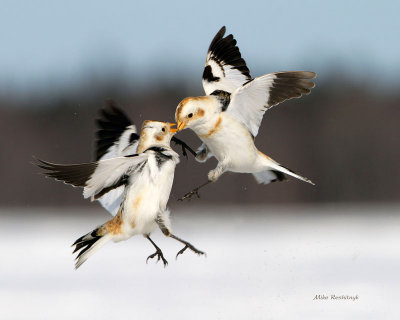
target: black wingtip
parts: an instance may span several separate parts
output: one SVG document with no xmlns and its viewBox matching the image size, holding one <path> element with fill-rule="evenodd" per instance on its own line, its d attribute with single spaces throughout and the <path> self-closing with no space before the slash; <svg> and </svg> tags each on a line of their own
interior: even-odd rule
<svg viewBox="0 0 400 320">
<path fill-rule="evenodd" d="M 250 72 L 247 66 L 245 61 L 242 57 L 239 49 L 237 43 L 232 34 L 230 34 L 224 37 L 227 27 L 223 26 L 214 37 L 209 47 L 208 52 L 211 52 L 215 59 L 220 62 L 222 61 L 226 64 L 230 65 L 234 68 L 238 70 L 249 80 L 251 79 Z"/>
<path fill-rule="evenodd" d="M 49 167 L 51 168 L 53 164 L 49 162 L 42 160 L 33 156 L 33 161 L 31 161 L 32 164 L 37 166 L 42 169 L 46 170 L 50 170 Z M 47 173 L 43 173 L 41 174 L 47 175 Z"/>
<path fill-rule="evenodd" d="M 39 160 L 36 156 L 32 155 L 32 159 L 28 162 L 32 165 L 37 165 L 38 161 Z"/>
<path fill-rule="evenodd" d="M 46 162 L 42 160 L 37 158 L 36 156 L 32 156 L 32 160 L 28 162 L 30 163 L 30 164 L 45 170 L 49 170 L 46 168 L 48 168 Z M 47 172 L 38 172 L 35 174 L 41 175 L 45 175 L 43 176 L 48 177 Z"/>
<path fill-rule="evenodd" d="M 127 127 L 134 124 L 132 122 L 122 109 L 120 107 L 117 102 L 111 99 L 106 99 L 106 106 L 99 110 L 99 116 L 96 120 L 97 129 L 96 136 L 95 159 L 99 160 L 107 151 L 120 137 Z"/>
<path fill-rule="evenodd" d="M 226 26 L 222 26 L 220 30 L 219 30 L 217 34 L 221 35 L 222 37 L 226 32 Z"/>
<path fill-rule="evenodd" d="M 314 72 L 306 71 L 282 71 L 273 74 L 277 77 L 273 80 L 273 84 L 270 89 L 268 103 L 269 107 L 276 105 L 284 101 L 294 98 L 300 98 L 301 96 L 310 94 L 311 89 L 315 87 L 315 83 L 309 80 L 316 77 L 316 74 Z"/>
<path fill-rule="evenodd" d="M 222 39 L 223 39 L 224 36 L 226 32 L 226 27 L 224 26 L 222 26 L 220 30 L 216 33 L 208 49 L 210 52 L 215 45 L 215 43 Z"/>
<path fill-rule="evenodd" d="M 36 159 L 38 161 L 35 163 L 40 169 L 46 170 L 42 173 L 47 177 L 72 185 L 76 187 L 85 187 L 86 183 L 90 178 L 95 170 L 97 166 L 97 162 L 93 162 L 78 164 L 57 164 L 45 161 L 40 159 Z"/>
</svg>

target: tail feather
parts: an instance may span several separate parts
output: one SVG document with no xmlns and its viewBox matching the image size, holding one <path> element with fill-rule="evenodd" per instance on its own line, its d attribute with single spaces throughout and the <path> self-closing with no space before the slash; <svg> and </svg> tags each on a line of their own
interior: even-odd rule
<svg viewBox="0 0 400 320">
<path fill-rule="evenodd" d="M 267 164 L 271 171 L 277 171 L 294 177 L 305 182 L 315 185 L 311 180 L 298 174 L 291 170 L 281 165 L 270 158 L 269 157 Z"/>
<path fill-rule="evenodd" d="M 285 167 L 279 165 L 280 168 L 278 170 L 282 172 L 292 176 L 296 178 L 305 182 L 310 183 L 310 184 L 315 186 L 315 183 L 314 183 L 309 179 L 305 177 L 299 175 L 293 171 Z"/>
<path fill-rule="evenodd" d="M 254 178 L 256 179 L 257 183 L 262 184 L 267 184 L 278 181 L 283 181 L 287 179 L 286 176 L 286 175 L 279 171 L 273 170 L 268 170 L 260 172 L 254 173 L 253 174 Z"/>
<path fill-rule="evenodd" d="M 91 232 L 81 237 L 74 242 L 72 246 L 75 246 L 73 253 L 78 252 L 78 254 L 76 258 L 75 269 L 77 269 L 91 256 L 96 252 L 107 242 L 111 239 L 111 236 L 107 234 L 103 235 L 99 232 L 102 226 L 100 226 Z"/>
</svg>

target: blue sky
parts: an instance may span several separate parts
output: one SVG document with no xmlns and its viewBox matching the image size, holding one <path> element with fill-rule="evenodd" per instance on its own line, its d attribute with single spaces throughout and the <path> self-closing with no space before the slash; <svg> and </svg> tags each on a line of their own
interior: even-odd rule
<svg viewBox="0 0 400 320">
<path fill-rule="evenodd" d="M 308 69 L 318 72 L 320 77 L 327 71 L 341 67 L 352 77 L 375 78 L 380 82 L 388 82 L 399 79 L 400 63 L 399 19 L 400 1 L 306 1 L 212 1 L 206 0 L 193 2 L 172 0 L 166 1 L 57 1 L 45 0 L 40 1 L 0 1 L 0 85 L 6 88 L 30 88 L 70 83 L 90 73 L 102 76 L 112 72 L 138 75 L 146 81 L 160 77 L 160 72 L 168 77 L 186 74 L 189 79 L 200 76 L 209 42 L 222 25 L 226 25 L 229 33 L 233 33 L 246 60 L 253 76 L 279 70 Z"/>
</svg>

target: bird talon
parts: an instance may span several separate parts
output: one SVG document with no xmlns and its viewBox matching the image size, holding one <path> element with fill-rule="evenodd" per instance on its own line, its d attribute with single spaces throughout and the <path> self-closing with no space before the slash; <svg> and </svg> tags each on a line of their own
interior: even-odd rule
<svg viewBox="0 0 400 320">
<path fill-rule="evenodd" d="M 187 193 L 182 197 L 178 199 L 178 201 L 182 201 L 188 199 L 190 201 L 195 194 L 197 196 L 197 198 L 201 198 L 200 197 L 199 191 L 198 193 L 199 188 L 197 188 Z"/>
<path fill-rule="evenodd" d="M 184 252 L 188 247 L 186 244 L 184 248 L 183 248 L 179 251 L 178 252 L 176 255 L 176 259 L 177 259 L 179 255 L 184 253 Z"/>
<path fill-rule="evenodd" d="M 168 264 L 168 261 L 164 258 L 163 253 L 162 254 L 161 250 L 157 250 L 156 252 L 148 256 L 146 260 L 146 264 L 147 264 L 149 259 L 153 259 L 156 255 L 157 256 L 157 260 L 156 262 L 157 264 L 160 260 L 160 258 L 163 262 L 165 268 Z"/>
<path fill-rule="evenodd" d="M 182 153 L 184 157 L 188 160 L 188 156 L 186 150 L 184 146 L 182 146 Z"/>
<path fill-rule="evenodd" d="M 178 252 L 176 256 L 176 260 L 177 259 L 179 255 L 184 253 L 188 248 L 195 253 L 199 255 L 207 255 L 204 252 L 197 249 L 191 245 L 186 244 L 184 248 L 183 248 L 179 251 Z"/>
</svg>

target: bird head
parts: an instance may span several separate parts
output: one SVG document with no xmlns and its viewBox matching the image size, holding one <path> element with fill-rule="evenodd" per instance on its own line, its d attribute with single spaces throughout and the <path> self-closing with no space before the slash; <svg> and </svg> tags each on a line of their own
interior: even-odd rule
<svg viewBox="0 0 400 320">
<path fill-rule="evenodd" d="M 175 116 L 177 123 L 177 127 L 178 131 L 188 128 L 194 129 L 202 126 L 207 124 L 210 117 L 215 113 L 213 112 L 215 102 L 213 97 L 207 96 L 203 97 L 192 97 L 186 98 L 180 102 L 177 108 Z"/>
<path fill-rule="evenodd" d="M 159 145 L 170 146 L 170 141 L 173 136 L 177 131 L 177 129 L 172 127 L 177 124 L 171 123 L 147 120 L 143 122 L 138 149 L 138 153 L 142 152 L 146 149 L 153 145 Z"/>
</svg>

